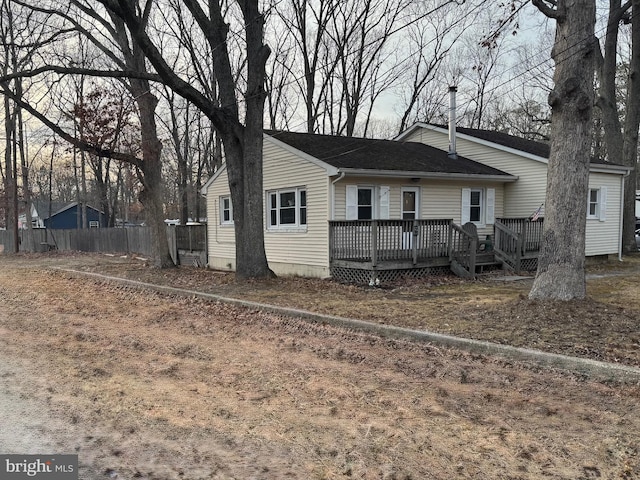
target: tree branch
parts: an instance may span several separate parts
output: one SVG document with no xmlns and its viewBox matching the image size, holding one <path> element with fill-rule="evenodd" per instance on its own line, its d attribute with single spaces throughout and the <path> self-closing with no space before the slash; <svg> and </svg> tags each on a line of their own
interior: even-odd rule
<svg viewBox="0 0 640 480">
<path fill-rule="evenodd" d="M 0 76 L 0 83 L 8 82 L 17 78 L 31 78 L 49 72 L 65 75 L 82 75 L 105 78 L 132 78 L 152 81 L 160 83 L 164 83 L 162 78 L 158 74 L 128 70 L 116 71 L 104 70 L 76 67 L 66 67 L 54 65 L 50 65 L 22 71 Z"/>
<path fill-rule="evenodd" d="M 66 132 L 58 125 L 21 98 L 13 93 L 5 82 L 0 82 L 1 93 L 9 98 L 22 108 L 38 119 L 60 137 L 79 149 L 103 158 L 110 158 L 128 163 L 139 169 L 142 165 L 142 161 L 133 155 L 123 153 L 101 148 L 82 141 Z"/>
<path fill-rule="evenodd" d="M 532 4 L 536 7 L 546 16 L 553 19 L 561 21 L 565 18 L 564 7 L 560 6 L 555 0 L 532 0 Z M 554 10 L 553 6 L 557 7 Z"/>
<path fill-rule="evenodd" d="M 218 131 L 223 132 L 242 127 L 233 115 L 225 115 L 224 108 L 214 107 L 212 102 L 190 84 L 179 77 L 167 63 L 161 53 L 145 31 L 142 23 L 126 0 L 98 0 L 103 5 L 117 14 L 126 24 L 132 37 L 158 73 L 154 80 L 165 84 L 181 96 L 196 105 L 212 122 Z M 139 75 L 132 78 L 139 78 Z"/>
</svg>

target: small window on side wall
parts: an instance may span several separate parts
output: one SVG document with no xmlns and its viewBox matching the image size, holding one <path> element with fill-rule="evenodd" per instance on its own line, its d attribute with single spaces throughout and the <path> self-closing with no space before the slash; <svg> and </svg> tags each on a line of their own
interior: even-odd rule
<svg viewBox="0 0 640 480">
<path fill-rule="evenodd" d="M 587 212 L 587 219 L 596 219 L 602 221 L 606 220 L 607 187 L 601 187 L 599 188 L 590 188 L 588 193 Z"/>
<path fill-rule="evenodd" d="M 230 196 L 221 196 L 220 199 L 220 223 L 223 225 L 233 225 L 233 212 L 231 198 Z"/>
</svg>

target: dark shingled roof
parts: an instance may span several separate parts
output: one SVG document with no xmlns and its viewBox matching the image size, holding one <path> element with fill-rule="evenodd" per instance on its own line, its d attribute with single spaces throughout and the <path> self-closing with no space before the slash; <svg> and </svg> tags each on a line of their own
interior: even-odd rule
<svg viewBox="0 0 640 480">
<path fill-rule="evenodd" d="M 494 131 L 461 127 L 456 127 L 457 132 L 488 141 L 507 147 L 548 159 L 550 154 L 550 145 L 545 143 L 526 139 L 518 137 L 505 133 Z M 619 165 L 605 161 L 604 159 L 593 157 L 590 160 L 591 163 L 602 164 Z M 438 125 L 437 126 L 444 129 L 448 129 L 448 126 Z"/>
<path fill-rule="evenodd" d="M 265 133 L 276 139 L 339 169 L 353 169 L 434 173 L 443 174 L 487 175 L 510 176 L 510 174 L 463 157 L 449 158 L 447 152 L 421 143 L 325 135 L 266 130 Z"/>
<path fill-rule="evenodd" d="M 550 145 L 544 143 L 526 139 L 500 132 L 460 127 L 455 128 L 460 133 L 464 134 L 495 143 L 504 146 L 545 158 L 548 158 L 550 153 Z M 446 129 L 448 127 L 441 127 Z"/>
</svg>

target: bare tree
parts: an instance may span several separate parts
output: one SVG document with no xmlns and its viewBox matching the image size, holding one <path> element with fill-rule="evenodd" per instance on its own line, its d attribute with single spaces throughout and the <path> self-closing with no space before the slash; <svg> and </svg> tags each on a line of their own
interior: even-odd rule
<svg viewBox="0 0 640 480">
<path fill-rule="evenodd" d="M 146 9 L 141 17 L 136 9 L 136 2 L 129 0 L 100 0 L 117 18 L 127 25 L 128 33 L 136 46 L 143 52 L 149 62 L 156 70 L 158 79 L 189 101 L 209 118 L 223 142 L 234 213 L 236 245 L 236 273 L 240 278 L 273 276 L 268 266 L 264 246 L 262 174 L 263 118 L 266 93 L 264 89 L 265 65 L 271 50 L 263 43 L 264 16 L 259 9 L 257 0 L 246 0 L 238 2 L 243 24 L 243 35 L 246 55 L 245 84 L 243 95 L 244 115 L 240 113 L 240 103 L 236 95 L 236 80 L 227 44 L 230 27 L 225 20 L 221 6 L 217 1 L 209 2 L 207 13 L 197 0 L 182 0 L 183 10 L 193 16 L 199 34 L 203 35 L 209 47 L 215 68 L 214 74 L 218 88 L 218 99 L 214 100 L 182 78 L 165 57 L 149 32 L 147 20 L 153 2 L 146 2 Z"/>
<path fill-rule="evenodd" d="M 31 228 L 31 207 L 26 143 L 22 108 L 19 101 L 25 98 L 27 93 L 23 79 L 15 76 L 8 80 L 0 82 L 0 94 L 4 94 L 3 102 L 4 112 L 4 137 L 5 143 L 3 180 L 6 199 L 6 228 L 12 232 L 12 241 L 6 250 L 18 252 L 19 180 L 22 184 L 22 195 L 27 226 Z M 0 44 L 2 48 L 2 57 L 0 61 L 1 76 L 5 77 L 31 65 L 37 45 L 51 43 L 61 32 L 52 31 L 42 24 L 42 18 L 37 18 L 35 26 L 23 9 L 16 9 L 9 0 L 3 0 L 0 4 Z"/>
<path fill-rule="evenodd" d="M 155 121 L 155 111 L 158 101 L 151 89 L 151 81 L 155 76 L 148 73 L 145 55 L 139 45 L 132 40 L 124 20 L 112 11 L 100 9 L 88 0 L 71 0 L 67 6 L 54 5 L 50 8 L 43 2 L 14 0 L 12 2 L 33 12 L 38 12 L 67 26 L 60 31 L 81 32 L 103 53 L 102 58 L 111 63 L 108 70 L 81 68 L 68 64 L 68 58 L 63 49 L 61 57 L 63 65 L 50 65 L 37 68 L 29 72 L 19 72 L 16 76 L 33 76 L 49 71 L 64 75 L 75 74 L 120 78 L 137 104 L 142 150 L 141 159 L 134 155 L 101 148 L 77 138 L 50 119 L 36 108 L 5 89 L 4 93 L 63 138 L 74 145 L 99 157 L 112 158 L 131 163 L 138 169 L 143 187 L 139 197 L 148 211 L 148 222 L 151 228 L 152 248 L 154 264 L 159 267 L 174 266 L 169 253 L 164 222 L 162 195 L 162 184 L 161 143 L 158 138 Z M 144 9 L 138 7 L 137 1 L 126 2 L 129 8 L 128 13 L 143 29 L 147 23 L 153 2 L 147 2 Z M 43 43 L 34 43 L 35 48 L 42 48 Z M 62 47 L 68 46 L 68 40 Z"/>
<path fill-rule="evenodd" d="M 317 123 L 324 107 L 323 102 L 331 83 L 331 79 L 338 65 L 339 56 L 330 54 L 331 50 L 329 34 L 330 23 L 336 10 L 342 2 L 335 0 L 289 0 L 277 6 L 276 13 L 284 25 L 285 32 L 291 35 L 295 44 L 295 50 L 289 55 L 292 59 L 285 63 L 277 49 L 274 56 L 274 62 L 278 62 L 289 70 L 291 79 L 303 103 L 306 127 L 306 131 L 312 133 L 317 130 Z"/>
<path fill-rule="evenodd" d="M 592 113 L 594 96 L 593 83 L 597 42 L 594 34 L 595 22 L 595 0 L 533 0 L 533 4 L 546 16 L 556 21 L 556 36 L 552 57 L 555 63 L 554 88 L 548 99 L 552 109 L 551 122 L 551 151 L 548 166 L 544 232 L 537 272 L 529 297 L 536 299 L 553 299 L 566 300 L 586 297 L 585 264 L 585 234 L 586 226 L 585 201 L 587 197 L 589 169 L 591 154 Z"/>
<path fill-rule="evenodd" d="M 333 95 L 323 106 L 328 113 L 328 119 L 333 133 L 350 136 L 354 135 L 359 114 L 365 109 L 371 112 L 372 104 L 381 93 L 391 85 L 396 76 L 396 72 L 388 66 L 395 52 L 392 50 L 393 34 L 397 29 L 402 16 L 407 10 L 411 2 L 400 0 L 389 2 L 377 0 L 360 0 L 352 2 L 341 2 L 331 11 L 329 27 L 332 49 L 332 53 L 338 60 L 335 70 L 337 83 L 332 81 Z"/>
<path fill-rule="evenodd" d="M 440 86 L 450 84 L 453 78 L 445 79 L 443 72 L 445 63 L 454 48 L 463 37 L 464 30 L 475 23 L 478 6 L 484 2 L 475 2 L 467 8 L 457 3 L 440 2 L 439 6 L 435 7 L 421 3 L 411 6 L 414 15 L 418 20 L 408 25 L 404 32 L 404 41 L 407 51 L 401 70 L 400 78 L 404 80 L 398 87 L 401 93 L 403 110 L 399 127 L 400 132 L 404 131 L 414 121 L 431 121 L 442 108 L 447 92 Z M 424 15 L 425 8 L 430 10 L 428 15 Z M 435 95 L 434 91 L 445 93 Z"/>
</svg>

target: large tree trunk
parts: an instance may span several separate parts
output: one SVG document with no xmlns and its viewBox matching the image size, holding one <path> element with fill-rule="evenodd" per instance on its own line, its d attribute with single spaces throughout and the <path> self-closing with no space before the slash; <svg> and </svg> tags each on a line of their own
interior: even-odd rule
<svg viewBox="0 0 640 480">
<path fill-rule="evenodd" d="M 626 113 L 624 125 L 624 143 L 622 155 L 622 163 L 631 169 L 629 175 L 625 178 L 624 189 L 623 252 L 629 253 L 638 251 L 635 239 L 635 226 L 636 222 L 635 211 L 635 193 L 637 176 L 638 142 L 638 132 L 640 125 L 640 0 L 632 0 L 632 40 L 626 103 Z"/>
<path fill-rule="evenodd" d="M 155 120 L 155 110 L 158 102 L 156 98 L 149 90 L 147 85 L 138 86 L 138 82 L 143 84 L 147 82 L 132 81 L 131 90 L 133 94 L 140 90 L 136 100 L 139 110 L 143 160 L 142 165 L 142 176 L 143 188 L 140 194 L 140 200 L 146 211 L 146 218 L 151 230 L 151 237 L 153 257 L 153 266 L 160 268 L 174 267 L 174 264 L 170 255 L 165 223 L 162 195 L 163 189 L 161 154 L 162 144 L 158 138 Z"/>
<path fill-rule="evenodd" d="M 263 17 L 258 15 L 257 4 L 250 5 L 248 1 L 244 11 L 244 17 L 257 19 L 247 25 L 248 81 L 245 97 L 246 103 L 246 115 L 241 156 L 237 160 L 242 165 L 234 169 L 235 173 L 242 172 L 241 178 L 230 179 L 230 187 L 233 192 L 233 186 L 242 191 L 241 197 L 237 192 L 233 199 L 235 216 L 235 205 L 241 204 L 241 222 L 235 222 L 236 256 L 236 273 L 239 278 L 257 278 L 274 276 L 268 265 L 265 251 L 264 238 L 263 161 L 263 115 L 266 96 L 264 89 L 265 63 L 270 51 L 262 44 L 262 27 Z"/>
<path fill-rule="evenodd" d="M 216 75 L 222 102 L 235 105 L 231 126 L 221 131 L 226 157 L 230 190 L 232 196 L 236 246 L 236 274 L 238 278 L 262 278 L 274 276 L 268 265 L 264 246 L 263 158 L 263 121 L 266 93 L 264 89 L 265 67 L 270 51 L 263 43 L 263 29 L 264 17 L 259 11 L 257 1 L 239 2 L 246 22 L 247 64 L 247 85 L 245 95 L 246 114 L 244 127 L 237 121 L 237 106 L 235 102 L 235 84 L 228 65 L 228 55 L 214 54 L 215 64 L 221 69 Z M 218 8 L 211 19 L 218 24 L 219 32 L 225 41 L 226 31 L 221 13 Z"/>
<path fill-rule="evenodd" d="M 596 40 L 594 35 L 595 15 L 595 0 L 566 0 L 557 2 L 557 9 L 552 12 L 557 21 L 555 42 L 551 56 L 555 63 L 554 88 L 548 99 L 552 108 L 551 125 L 551 151 L 548 165 L 544 231 L 537 273 L 529 297 L 535 299 L 553 299 L 566 300 L 586 297 L 586 285 L 584 267 L 585 255 L 586 205 L 587 200 L 592 124 L 594 63 Z M 539 0 L 536 5 L 548 14 L 551 10 L 541 8 Z"/>
<path fill-rule="evenodd" d="M 623 6 L 621 0 L 610 0 L 607 29 L 603 52 L 597 72 L 600 85 L 596 104 L 602 113 L 602 122 L 609 161 L 616 163 L 621 163 L 631 169 L 630 174 L 625 179 L 624 185 L 623 234 L 623 251 L 629 253 L 637 250 L 635 239 L 635 199 L 638 134 L 640 119 L 640 19 L 637 15 L 631 15 L 632 31 L 631 55 L 627 80 L 627 96 L 624 103 L 624 113 L 623 128 L 621 124 L 617 93 L 619 26 L 627 11 L 628 5 Z M 640 11 L 640 0 L 632 0 L 632 13 Z"/>
<path fill-rule="evenodd" d="M 5 247 L 4 253 L 17 253 L 19 249 L 18 220 L 17 201 L 17 180 L 15 168 L 15 159 L 13 156 L 13 146 L 15 131 L 15 125 L 9 98 L 5 95 L 4 99 L 5 125 L 5 153 L 4 157 L 5 165 L 5 196 L 6 200 L 5 213 L 6 230 L 11 233 L 10 241 Z"/>
</svg>

